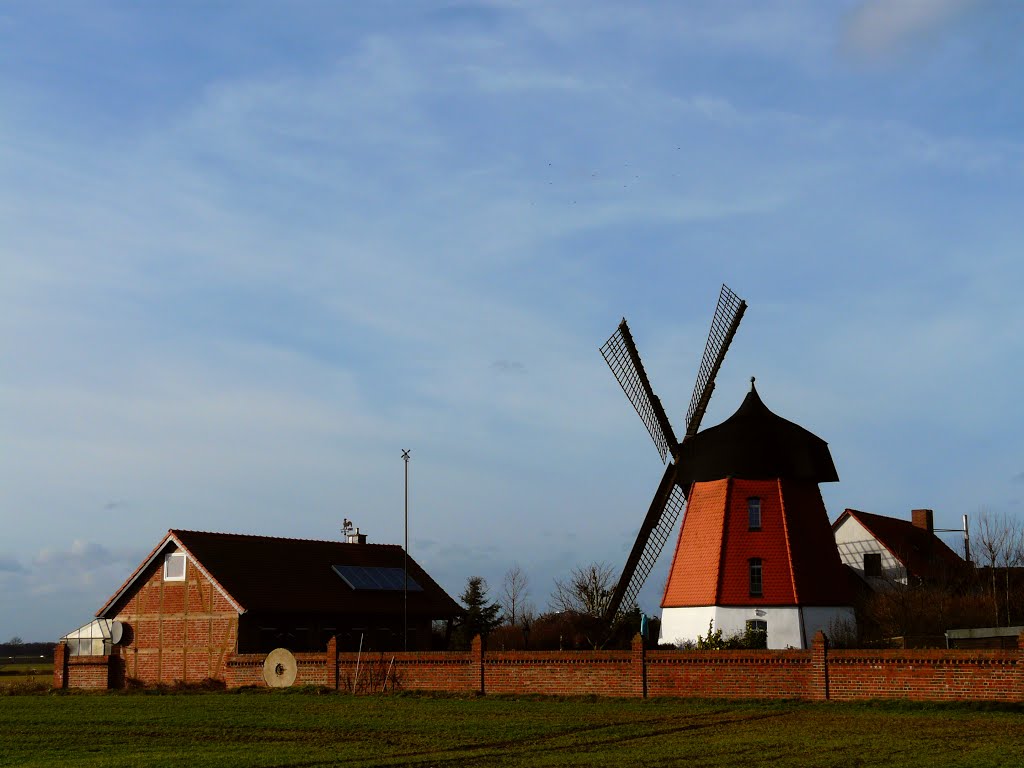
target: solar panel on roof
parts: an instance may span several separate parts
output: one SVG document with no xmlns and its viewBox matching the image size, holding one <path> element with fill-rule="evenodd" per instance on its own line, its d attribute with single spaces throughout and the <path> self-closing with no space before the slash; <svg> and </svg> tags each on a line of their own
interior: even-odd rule
<svg viewBox="0 0 1024 768">
<path fill-rule="evenodd" d="M 349 565 L 333 565 L 332 568 L 352 590 L 379 591 L 403 591 L 405 587 L 405 574 L 402 568 L 372 566 L 368 567 Z M 412 576 L 408 576 L 408 591 L 424 591 Z"/>
</svg>

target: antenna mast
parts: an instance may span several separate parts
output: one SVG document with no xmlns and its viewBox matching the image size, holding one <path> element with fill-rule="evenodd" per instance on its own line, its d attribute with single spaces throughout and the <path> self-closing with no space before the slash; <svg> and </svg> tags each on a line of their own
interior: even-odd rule
<svg viewBox="0 0 1024 768">
<path fill-rule="evenodd" d="M 404 488 L 404 526 L 405 530 L 403 564 L 404 581 L 403 594 L 403 649 L 408 651 L 408 550 L 409 546 L 408 531 L 408 473 L 410 457 L 410 450 L 402 449 L 402 458 L 405 465 L 404 470 L 405 479 Z"/>
</svg>

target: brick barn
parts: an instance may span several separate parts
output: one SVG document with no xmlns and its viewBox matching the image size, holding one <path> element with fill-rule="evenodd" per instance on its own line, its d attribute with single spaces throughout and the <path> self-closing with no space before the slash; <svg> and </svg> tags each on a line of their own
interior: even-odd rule
<svg viewBox="0 0 1024 768">
<path fill-rule="evenodd" d="M 171 529 L 96 615 L 100 623 L 119 622 L 119 651 L 125 677 L 149 684 L 224 678 L 226 660 L 234 654 L 265 653 L 280 646 L 296 652 L 322 651 L 334 636 L 339 650 L 376 650 L 400 650 L 406 614 L 409 650 L 430 650 L 433 621 L 451 622 L 463 610 L 412 558 L 408 558 L 408 588 L 405 592 L 404 549 L 397 545 L 365 544 L 365 535 L 351 535 L 348 541 L 320 541 Z"/>
</svg>

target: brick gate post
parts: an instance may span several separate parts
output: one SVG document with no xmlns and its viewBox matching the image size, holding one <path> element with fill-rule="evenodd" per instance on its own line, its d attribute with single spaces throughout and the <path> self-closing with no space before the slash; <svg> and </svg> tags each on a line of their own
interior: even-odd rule
<svg viewBox="0 0 1024 768">
<path fill-rule="evenodd" d="M 641 634 L 637 632 L 632 641 L 632 654 L 633 676 L 637 687 L 636 689 L 640 697 L 647 698 L 647 681 L 646 658 L 646 651 L 643 638 Z"/>
<path fill-rule="evenodd" d="M 1017 645 L 1018 649 L 1017 662 L 1017 672 L 1015 678 L 1015 698 L 1019 701 L 1024 701 L 1024 631 L 1018 635 L 1018 640 Z"/>
<path fill-rule="evenodd" d="M 110 653 L 107 657 L 108 668 L 107 685 L 107 689 L 120 689 L 125 687 L 125 666 L 120 651 L 119 646 L 111 646 Z"/>
<path fill-rule="evenodd" d="M 66 689 L 68 684 L 67 675 L 68 671 L 67 654 L 68 648 L 66 642 L 61 642 L 56 645 L 54 652 L 53 681 L 53 688 L 58 689 Z"/>
<path fill-rule="evenodd" d="M 326 650 L 327 660 L 327 685 L 335 690 L 339 688 L 339 671 L 337 645 L 337 636 L 332 636 L 328 642 Z"/>
<path fill-rule="evenodd" d="M 481 635 L 476 635 L 471 642 L 471 663 L 475 669 L 475 678 L 478 682 L 477 692 L 481 695 L 486 694 L 485 678 L 484 649 Z"/>
</svg>

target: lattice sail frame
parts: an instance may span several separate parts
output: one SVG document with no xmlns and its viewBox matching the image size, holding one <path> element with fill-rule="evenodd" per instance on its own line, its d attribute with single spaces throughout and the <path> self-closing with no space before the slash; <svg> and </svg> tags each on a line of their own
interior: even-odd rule
<svg viewBox="0 0 1024 768">
<path fill-rule="evenodd" d="M 676 448 L 675 436 L 659 399 L 653 391 L 625 319 L 622 319 L 617 329 L 600 349 L 601 354 L 650 434 L 661 457 L 663 464 Z"/>
<path fill-rule="evenodd" d="M 685 505 L 686 499 L 682 490 L 674 481 L 676 471 L 672 471 L 671 487 L 655 523 L 650 529 L 647 539 L 637 561 L 616 605 L 612 617 L 623 606 L 630 607 L 637 602 L 639 594 L 667 543 Z"/>
<path fill-rule="evenodd" d="M 697 432 L 714 388 L 714 380 L 746 309 L 746 303 L 723 283 L 686 417 L 686 436 L 692 436 Z"/>
</svg>

